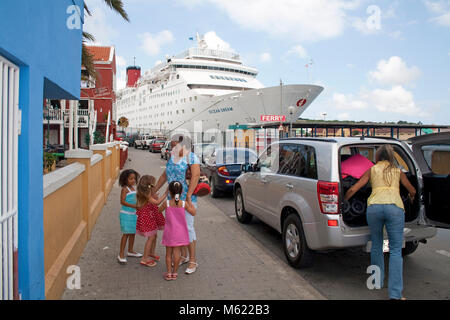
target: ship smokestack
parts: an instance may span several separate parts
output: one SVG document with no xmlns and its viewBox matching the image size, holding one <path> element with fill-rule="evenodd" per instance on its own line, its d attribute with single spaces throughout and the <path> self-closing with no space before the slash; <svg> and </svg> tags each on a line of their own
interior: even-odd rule
<svg viewBox="0 0 450 320">
<path fill-rule="evenodd" d="M 128 66 L 126 70 L 127 76 L 126 83 L 127 87 L 134 87 L 139 79 L 141 75 L 141 68 L 137 66 Z"/>
</svg>

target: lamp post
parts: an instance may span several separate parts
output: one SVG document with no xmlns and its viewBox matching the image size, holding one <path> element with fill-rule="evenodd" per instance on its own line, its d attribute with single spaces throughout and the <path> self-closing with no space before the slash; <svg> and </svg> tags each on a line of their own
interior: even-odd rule
<svg viewBox="0 0 450 320">
<path fill-rule="evenodd" d="M 292 137 L 292 127 L 293 115 L 295 111 L 295 107 L 293 106 L 289 106 L 288 108 L 290 116 L 290 126 L 289 137 Z"/>
</svg>

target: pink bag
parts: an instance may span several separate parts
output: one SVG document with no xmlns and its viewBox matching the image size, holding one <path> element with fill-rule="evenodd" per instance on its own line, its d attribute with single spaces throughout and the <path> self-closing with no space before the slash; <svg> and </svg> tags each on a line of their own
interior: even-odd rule
<svg viewBox="0 0 450 320">
<path fill-rule="evenodd" d="M 348 176 L 349 175 L 355 178 L 360 179 L 363 174 L 374 165 L 372 162 L 365 157 L 359 154 L 356 154 L 341 163 L 341 169 L 342 177 L 344 178 Z"/>
</svg>

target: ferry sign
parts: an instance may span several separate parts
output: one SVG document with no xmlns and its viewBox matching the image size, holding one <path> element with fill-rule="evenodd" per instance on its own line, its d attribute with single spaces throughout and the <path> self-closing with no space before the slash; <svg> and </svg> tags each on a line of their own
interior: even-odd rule
<svg viewBox="0 0 450 320">
<path fill-rule="evenodd" d="M 261 121 L 264 122 L 285 122 L 286 120 L 286 116 L 284 115 L 261 115 Z"/>
</svg>

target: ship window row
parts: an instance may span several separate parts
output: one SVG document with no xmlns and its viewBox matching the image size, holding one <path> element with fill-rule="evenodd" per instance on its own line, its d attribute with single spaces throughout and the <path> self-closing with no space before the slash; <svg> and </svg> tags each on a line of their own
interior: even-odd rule
<svg viewBox="0 0 450 320">
<path fill-rule="evenodd" d="M 210 75 L 210 78 L 213 79 L 228 80 L 244 82 L 248 82 L 247 81 L 246 79 L 238 78 L 223 76 Z"/>
<path fill-rule="evenodd" d="M 180 68 L 195 69 L 214 70 L 219 71 L 223 71 L 237 73 L 245 74 L 248 75 L 255 76 L 258 74 L 250 72 L 238 69 L 225 68 L 221 67 L 204 66 L 198 65 L 174 65 L 175 68 Z"/>
</svg>

